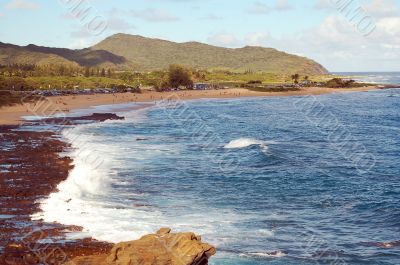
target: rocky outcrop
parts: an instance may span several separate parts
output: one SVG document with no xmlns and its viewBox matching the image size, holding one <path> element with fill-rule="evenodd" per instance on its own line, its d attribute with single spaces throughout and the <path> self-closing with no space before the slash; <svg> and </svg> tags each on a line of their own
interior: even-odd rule
<svg viewBox="0 0 400 265">
<path fill-rule="evenodd" d="M 148 265 L 204 265 L 208 264 L 208 259 L 216 253 L 216 249 L 211 245 L 201 242 L 201 237 L 191 233 L 171 233 L 171 230 L 167 228 L 162 228 L 155 234 L 147 235 L 138 240 L 116 244 L 108 255 L 97 256 L 79 257 L 71 261 L 68 265 L 95 265 Z"/>
</svg>

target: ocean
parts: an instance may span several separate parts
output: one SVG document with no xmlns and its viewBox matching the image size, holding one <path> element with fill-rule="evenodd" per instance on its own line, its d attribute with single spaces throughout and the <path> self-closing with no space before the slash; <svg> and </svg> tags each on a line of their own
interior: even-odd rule
<svg viewBox="0 0 400 265">
<path fill-rule="evenodd" d="M 342 76 L 351 76 L 354 80 L 362 82 L 374 83 L 385 84 L 393 84 L 400 85 L 400 72 L 336 72 L 332 74 L 334 74 Z"/>
<path fill-rule="evenodd" d="M 172 98 L 148 108 L 127 111 L 127 104 L 117 111 L 126 120 L 80 125 L 64 130 L 63 137 L 72 143 L 71 153 L 66 154 L 73 158 L 75 166 L 67 180 L 59 185 L 59 191 L 42 202 L 42 212 L 32 217 L 51 222 L 55 221 L 68 225 L 82 225 L 85 232 L 68 234 L 71 239 L 92 236 L 97 239 L 115 242 L 135 239 L 164 227 L 171 227 L 175 232 L 190 231 L 201 235 L 203 240 L 216 246 L 219 252 L 209 262 L 215 265 L 274 264 L 278 265 L 352 264 L 394 265 L 400 262 L 400 136 L 400 90 L 391 89 L 363 92 L 336 93 L 330 95 L 226 99 L 209 99 L 186 101 Z M 101 110 L 113 110 L 108 106 L 101 106 Z M 373 79 L 369 73 L 365 78 Z"/>
</svg>

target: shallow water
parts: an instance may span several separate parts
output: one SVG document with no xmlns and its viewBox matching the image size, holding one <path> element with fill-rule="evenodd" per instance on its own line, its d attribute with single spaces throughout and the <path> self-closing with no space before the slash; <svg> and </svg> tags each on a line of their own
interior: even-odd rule
<svg viewBox="0 0 400 265">
<path fill-rule="evenodd" d="M 75 151 L 71 154 L 75 160 L 75 167 L 68 180 L 59 186 L 60 191 L 43 202 L 44 213 L 38 214 L 36 218 L 83 226 L 86 233 L 98 239 L 115 242 L 134 239 L 164 226 L 171 227 L 175 231 L 193 231 L 202 235 L 205 241 L 217 245 L 219 252 L 210 264 L 398 264 L 400 259 L 400 246 L 394 243 L 400 239 L 400 169 L 398 165 L 400 149 L 400 95 L 396 90 L 356 93 L 346 93 L 309 97 L 294 97 L 188 101 L 184 103 L 164 105 L 125 113 L 127 120 L 83 125 L 64 131 L 64 137 L 72 142 Z M 385 248 L 381 243 L 393 242 Z"/>
</svg>

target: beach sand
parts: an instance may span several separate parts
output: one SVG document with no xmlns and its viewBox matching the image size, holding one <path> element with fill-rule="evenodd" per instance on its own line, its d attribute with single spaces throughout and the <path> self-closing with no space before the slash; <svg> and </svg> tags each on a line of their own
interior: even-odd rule
<svg viewBox="0 0 400 265">
<path fill-rule="evenodd" d="M 141 94 L 128 93 L 112 94 L 79 95 L 67 96 L 63 96 L 49 97 L 42 101 L 34 103 L 28 103 L 0 108 L 0 125 L 19 125 L 23 123 L 23 116 L 50 116 L 57 113 L 67 113 L 72 110 L 77 109 L 84 109 L 92 106 L 116 104 L 134 102 L 154 102 L 165 99 L 171 98 L 185 100 L 191 99 L 212 98 L 227 98 L 250 97 L 285 96 L 308 95 L 317 95 L 337 92 L 352 91 L 366 91 L 378 88 L 375 86 L 369 86 L 369 87 L 338 89 L 320 87 L 302 88 L 298 91 L 276 92 L 257 92 L 244 89 L 207 90 L 203 91 L 183 91 L 165 92 L 145 91 Z"/>
</svg>

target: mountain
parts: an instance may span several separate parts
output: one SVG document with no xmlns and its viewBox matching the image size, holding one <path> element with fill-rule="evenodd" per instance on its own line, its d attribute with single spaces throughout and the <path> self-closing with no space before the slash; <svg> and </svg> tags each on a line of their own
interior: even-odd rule
<svg viewBox="0 0 400 265">
<path fill-rule="evenodd" d="M 74 50 L 62 48 L 53 48 L 37 46 L 31 44 L 27 46 L 20 46 L 2 43 L 0 41 L 0 64 L 4 65 L 17 63 L 45 65 L 46 64 L 55 64 L 76 66 L 99 67 L 115 67 L 124 65 L 128 65 L 128 61 L 124 57 L 115 55 L 107 51 L 87 49 Z"/>
<path fill-rule="evenodd" d="M 291 74 L 295 73 L 304 74 L 327 74 L 328 72 L 325 68 L 313 60 L 279 51 L 271 48 L 256 47 L 248 46 L 236 49 L 219 47 L 196 42 L 177 43 L 169 41 L 144 37 L 135 35 L 116 34 L 87 49 L 75 50 L 43 47 L 34 45 L 22 46 L 0 43 L 0 64 L 24 63 L 37 64 L 66 64 L 90 67 L 113 67 L 123 69 L 133 69 L 139 71 L 149 71 L 166 69 L 171 64 L 180 64 L 198 69 L 241 71 L 256 71 Z"/>
<path fill-rule="evenodd" d="M 248 46 L 243 48 L 233 49 L 213 46 L 196 42 L 178 43 L 164 40 L 147 38 L 141 36 L 122 34 L 116 34 L 93 46 L 92 49 L 101 50 L 105 50 L 124 57 L 129 60 L 134 62 L 139 66 L 141 70 L 154 70 L 165 69 L 169 64 L 176 63 L 181 64 L 195 68 L 210 69 L 223 69 L 237 71 L 244 71 L 248 70 L 281 73 L 293 73 L 324 74 L 329 73 L 324 67 L 314 61 L 307 58 L 289 54 L 271 48 L 253 47 Z"/>
</svg>

